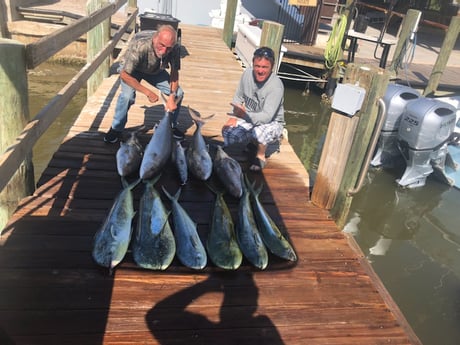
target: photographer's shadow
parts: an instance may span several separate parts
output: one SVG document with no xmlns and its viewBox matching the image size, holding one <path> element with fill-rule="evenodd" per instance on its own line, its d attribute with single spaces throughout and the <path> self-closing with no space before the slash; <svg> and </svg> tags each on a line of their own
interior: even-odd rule
<svg viewBox="0 0 460 345">
<path fill-rule="evenodd" d="M 243 344 L 247 343 L 258 344 L 283 345 L 282 340 L 275 326 L 266 315 L 255 315 L 258 305 L 258 291 L 251 272 L 212 273 L 206 280 L 178 292 L 157 303 L 146 315 L 146 322 L 154 338 L 163 345 L 180 344 Z M 218 313 L 218 318 L 215 314 L 215 307 L 224 297 Z M 211 318 L 218 320 L 212 322 Z"/>
</svg>

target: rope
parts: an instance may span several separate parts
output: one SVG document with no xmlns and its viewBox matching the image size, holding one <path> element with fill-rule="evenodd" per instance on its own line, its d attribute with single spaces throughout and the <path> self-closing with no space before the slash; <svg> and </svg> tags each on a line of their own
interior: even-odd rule
<svg viewBox="0 0 460 345">
<path fill-rule="evenodd" d="M 410 84 L 408 75 L 409 73 L 408 69 L 414 58 L 417 41 L 417 34 L 414 34 L 413 39 L 409 38 L 404 42 L 401 52 L 398 57 L 395 58 L 395 62 L 394 66 L 396 75 L 398 73 L 398 69 L 403 71 L 407 82 L 408 86 L 412 86 Z"/>
<path fill-rule="evenodd" d="M 337 64 L 338 60 L 342 58 L 342 42 L 345 35 L 347 23 L 347 19 L 346 15 L 342 14 L 334 25 L 330 35 L 327 42 L 324 54 L 325 61 L 325 65 L 327 69 L 331 69 Z"/>
</svg>

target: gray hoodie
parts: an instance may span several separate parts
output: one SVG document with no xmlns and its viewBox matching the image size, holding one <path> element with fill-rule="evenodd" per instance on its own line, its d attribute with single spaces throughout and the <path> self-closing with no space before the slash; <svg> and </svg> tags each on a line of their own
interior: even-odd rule
<svg viewBox="0 0 460 345">
<path fill-rule="evenodd" d="M 271 73 L 268 79 L 263 83 L 257 83 L 254 78 L 252 68 L 246 68 L 241 77 L 240 82 L 233 99 L 233 103 L 238 104 L 244 104 L 246 109 L 247 115 L 244 119 L 256 126 L 269 123 L 273 121 L 284 123 L 284 86 L 281 80 L 275 73 Z"/>
</svg>

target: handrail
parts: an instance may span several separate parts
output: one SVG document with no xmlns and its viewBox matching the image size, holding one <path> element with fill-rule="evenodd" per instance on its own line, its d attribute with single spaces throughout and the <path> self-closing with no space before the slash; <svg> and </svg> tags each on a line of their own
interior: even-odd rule
<svg viewBox="0 0 460 345">
<path fill-rule="evenodd" d="M 64 27 L 51 34 L 44 37 L 26 46 L 27 66 L 28 68 L 32 69 L 39 65 L 51 57 L 72 42 L 76 40 L 84 34 L 117 12 L 119 8 L 125 4 L 127 0 L 119 0 L 115 3 L 112 3 L 105 6 L 100 9 L 95 11 L 88 16 L 80 18 L 80 19 L 70 25 Z"/>
<path fill-rule="evenodd" d="M 429 26 L 433 27 L 446 31 L 448 30 L 448 25 L 443 24 L 429 20 L 423 19 L 419 22 L 422 24 L 425 24 Z M 357 2 L 356 5 L 362 6 L 365 7 L 379 11 L 385 13 L 385 15 L 388 14 L 388 10 L 384 8 L 377 6 L 361 2 Z M 402 18 L 406 17 L 405 16 L 405 14 L 395 11 L 391 11 L 391 15 L 394 16 L 392 15 Z"/>
<path fill-rule="evenodd" d="M 36 114 L 32 121 L 29 122 L 13 143 L 0 157 L 0 192 L 3 190 L 26 157 L 32 150 L 33 146 L 59 115 L 83 85 L 91 76 L 113 50 L 119 41 L 135 19 L 138 13 L 138 9 L 134 9 L 126 21 L 114 35 L 112 38 L 98 54 L 80 70 L 70 82 L 65 85 L 49 103 Z M 126 0 L 119 0 L 117 5 L 126 2 Z M 54 40 L 45 40 L 41 42 L 54 42 Z M 78 26 L 82 23 L 74 23 Z M 87 28 L 89 30 L 94 26 L 91 26 Z M 74 25 L 68 25 L 72 28 Z M 77 38 L 82 36 L 78 34 Z"/>
<path fill-rule="evenodd" d="M 368 171 L 368 168 L 378 141 L 380 134 L 382 128 L 384 123 L 386 112 L 386 105 L 384 101 L 380 97 L 379 102 L 379 115 L 376 126 L 374 130 L 368 150 L 356 185 L 353 189 L 349 189 L 346 196 L 353 196 L 360 191 L 363 185 L 364 179 Z"/>
</svg>

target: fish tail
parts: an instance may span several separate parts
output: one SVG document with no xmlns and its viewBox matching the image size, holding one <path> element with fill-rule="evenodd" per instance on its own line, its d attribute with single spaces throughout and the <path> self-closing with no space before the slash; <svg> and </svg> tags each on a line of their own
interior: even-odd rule
<svg viewBox="0 0 460 345">
<path fill-rule="evenodd" d="M 216 196 L 223 195 L 225 193 L 223 189 L 219 188 L 211 183 L 205 182 L 206 186 L 215 194 L 218 195 Z"/>
<path fill-rule="evenodd" d="M 122 185 L 124 189 L 125 188 L 134 189 L 142 180 L 143 179 L 139 178 L 134 181 L 130 184 L 123 175 L 121 178 Z"/>
<path fill-rule="evenodd" d="M 165 187 L 163 185 L 162 188 L 166 196 L 172 201 L 177 201 L 179 198 L 181 192 L 181 188 L 180 187 L 174 196 L 173 196 L 169 193 L 167 191 Z"/>
</svg>

